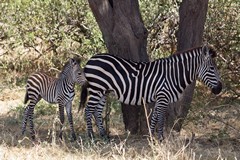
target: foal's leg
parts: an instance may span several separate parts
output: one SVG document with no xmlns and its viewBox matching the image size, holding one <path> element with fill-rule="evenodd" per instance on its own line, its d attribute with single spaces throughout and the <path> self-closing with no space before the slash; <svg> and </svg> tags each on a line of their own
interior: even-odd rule
<svg viewBox="0 0 240 160">
<path fill-rule="evenodd" d="M 64 122 L 64 107 L 60 102 L 59 105 L 59 112 L 60 126 L 60 131 L 59 136 L 61 140 L 62 138 L 62 130 Z"/>
<path fill-rule="evenodd" d="M 23 119 L 22 124 L 22 134 L 23 136 L 26 130 L 26 127 L 29 114 L 29 106 L 27 106 L 24 111 Z"/>
<path fill-rule="evenodd" d="M 66 110 L 68 118 L 68 119 L 70 126 L 72 136 L 72 140 L 75 141 L 76 140 L 76 136 L 73 125 L 72 112 L 72 101 L 69 101 L 66 105 Z"/>
<path fill-rule="evenodd" d="M 30 131 L 31 137 L 34 141 L 35 139 L 35 134 L 33 120 L 34 109 L 35 105 L 39 102 L 40 98 L 33 98 L 35 99 L 31 99 L 27 107 L 25 108 L 23 121 L 22 124 L 22 134 L 24 134 L 26 130 L 27 120 L 29 120 L 30 124 Z"/>
</svg>

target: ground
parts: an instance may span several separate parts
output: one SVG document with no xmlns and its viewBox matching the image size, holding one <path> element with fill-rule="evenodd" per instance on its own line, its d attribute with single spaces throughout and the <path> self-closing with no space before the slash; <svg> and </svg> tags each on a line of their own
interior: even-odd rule
<svg viewBox="0 0 240 160">
<path fill-rule="evenodd" d="M 75 129 L 78 135 L 78 140 L 75 142 L 70 142 L 69 137 L 69 127 L 66 120 L 64 130 L 65 134 L 63 142 L 57 136 L 59 123 L 58 122 L 57 107 L 53 105 L 52 109 L 44 110 L 39 109 L 48 103 L 40 102 L 39 108 L 35 110 L 35 117 L 34 121 L 37 133 L 38 141 L 36 144 L 29 139 L 29 133 L 23 136 L 21 134 L 21 124 L 23 109 L 24 107 L 23 102 L 25 91 L 25 87 L 3 87 L 0 91 L 0 159 L 75 159 L 153 159 L 240 159 L 240 146 L 239 121 L 239 108 L 233 107 L 222 109 L 223 113 L 219 114 L 219 110 L 211 110 L 207 117 L 203 116 L 201 120 L 194 123 L 189 120 L 180 134 L 171 133 L 175 136 L 167 136 L 165 140 L 161 143 L 157 141 L 151 142 L 151 140 L 141 135 L 130 135 L 124 131 L 121 115 L 113 116 L 109 117 L 112 119 L 110 125 L 111 139 L 110 143 L 97 138 L 96 142 L 92 142 L 86 137 L 85 124 L 83 113 L 77 113 L 77 107 L 73 107 L 73 114 L 75 121 Z M 229 121 L 219 120 L 216 118 L 226 117 L 232 115 L 237 115 Z M 193 142 L 188 143 L 189 139 L 194 135 Z M 226 129 L 222 129 L 224 126 Z"/>
</svg>

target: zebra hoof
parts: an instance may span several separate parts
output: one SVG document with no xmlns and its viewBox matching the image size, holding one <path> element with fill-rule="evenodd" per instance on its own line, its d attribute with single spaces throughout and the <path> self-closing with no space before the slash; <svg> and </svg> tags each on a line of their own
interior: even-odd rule
<svg viewBox="0 0 240 160">
<path fill-rule="evenodd" d="M 104 140 L 104 141 L 108 143 L 109 141 L 110 143 L 110 136 L 106 135 L 104 135 L 100 137 Z"/>
<path fill-rule="evenodd" d="M 77 141 L 76 140 L 77 138 L 75 133 L 73 134 L 72 135 L 71 142 Z"/>
<path fill-rule="evenodd" d="M 62 141 L 62 132 L 60 132 L 58 136 L 60 140 L 61 139 Z"/>
<path fill-rule="evenodd" d="M 162 135 L 161 134 L 158 138 L 158 139 L 160 143 L 164 140 L 164 136 Z"/>
<path fill-rule="evenodd" d="M 36 141 L 36 139 L 35 135 L 32 135 L 31 137 L 34 142 Z"/>
<path fill-rule="evenodd" d="M 95 137 L 93 133 L 94 132 L 88 132 L 88 137 L 92 140 L 96 139 L 95 138 Z"/>
</svg>

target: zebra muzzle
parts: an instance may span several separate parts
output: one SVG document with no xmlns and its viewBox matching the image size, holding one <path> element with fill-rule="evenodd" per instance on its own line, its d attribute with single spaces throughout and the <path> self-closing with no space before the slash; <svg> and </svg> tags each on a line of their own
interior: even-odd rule
<svg viewBox="0 0 240 160">
<path fill-rule="evenodd" d="M 216 86 L 212 88 L 212 93 L 216 95 L 220 93 L 222 90 L 222 82 L 221 84 L 220 80 Z"/>
</svg>

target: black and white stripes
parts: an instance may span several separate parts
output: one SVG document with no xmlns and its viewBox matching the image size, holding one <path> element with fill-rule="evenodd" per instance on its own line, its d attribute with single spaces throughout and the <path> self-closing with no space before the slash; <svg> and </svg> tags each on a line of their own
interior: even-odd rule
<svg viewBox="0 0 240 160">
<path fill-rule="evenodd" d="M 214 94 L 220 93 L 222 86 L 217 71 L 216 66 L 213 59 L 216 55 L 215 51 L 211 48 L 207 46 L 202 46 L 181 53 L 175 54 L 167 58 L 159 59 L 155 61 L 146 63 L 142 62 L 137 63 L 130 61 L 108 54 L 99 54 L 92 57 L 87 63 L 84 69 L 84 71 L 88 84 L 87 88 L 83 87 L 83 93 L 87 89 L 89 94 L 89 99 L 85 110 L 86 114 L 87 126 L 89 136 L 93 136 L 92 123 L 92 114 L 95 117 L 101 136 L 105 136 L 105 131 L 102 124 L 102 111 L 106 101 L 106 93 L 109 91 L 113 91 L 120 102 L 132 105 L 143 105 L 142 99 L 147 103 L 156 102 L 150 127 L 153 134 L 157 123 L 159 123 L 159 139 L 163 138 L 163 128 L 166 109 L 170 103 L 175 102 L 180 99 L 181 95 L 186 87 L 198 78 L 206 84 L 210 88 L 211 88 Z M 82 96 L 81 101 L 85 103 L 86 96 Z"/>
<path fill-rule="evenodd" d="M 74 58 L 68 61 L 63 68 L 62 72 L 59 74 L 58 78 L 50 77 L 43 73 L 36 73 L 30 76 L 27 81 L 26 89 L 26 93 L 24 103 L 26 104 L 29 100 L 28 106 L 25 108 L 24 117 L 22 124 L 22 133 L 23 135 L 26 129 L 27 121 L 28 119 L 30 123 L 30 130 L 32 139 L 35 139 L 35 134 L 33 120 L 34 107 L 40 100 L 42 98 L 50 103 L 57 103 L 59 106 L 59 112 L 61 124 L 60 131 L 60 138 L 62 135 L 62 125 L 64 122 L 64 105 L 66 108 L 67 114 L 71 130 L 72 137 L 75 141 L 76 137 L 73 126 L 72 115 L 71 111 L 72 109 L 72 101 L 75 95 L 74 91 L 74 87 L 75 83 L 82 84 L 86 81 L 85 77 L 82 73 L 80 66 L 80 59 Z"/>
</svg>

